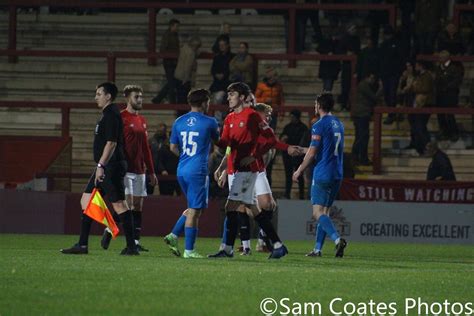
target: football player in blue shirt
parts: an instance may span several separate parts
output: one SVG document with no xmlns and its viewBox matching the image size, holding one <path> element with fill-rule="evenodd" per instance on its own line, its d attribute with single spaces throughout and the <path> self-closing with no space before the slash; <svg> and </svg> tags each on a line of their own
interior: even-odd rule
<svg viewBox="0 0 474 316">
<path fill-rule="evenodd" d="M 217 122 L 215 118 L 205 115 L 208 109 L 210 97 L 208 91 L 204 89 L 199 89 L 188 93 L 188 102 L 191 107 L 191 111 L 177 118 L 173 125 L 170 140 L 170 148 L 175 154 L 179 155 L 179 161 L 177 171 L 177 175 L 178 181 L 187 199 L 188 207 L 179 219 L 177 224 L 178 230 L 182 230 L 182 223 L 184 220 L 185 247 L 184 258 L 204 258 L 194 250 L 194 246 L 198 230 L 198 220 L 203 209 L 207 208 L 208 202 L 209 177 L 208 164 L 209 153 L 213 142 L 217 142 L 219 138 L 219 130 Z M 176 256 L 180 255 L 177 245 L 177 238 L 181 232 L 172 230 L 173 232 L 165 237 L 165 241 Z"/>
<path fill-rule="evenodd" d="M 336 257 L 343 257 L 345 248 L 347 243 L 344 239 L 340 237 L 332 221 L 329 216 L 329 211 L 338 192 L 343 178 L 343 158 L 344 136 L 344 127 L 338 118 L 332 115 L 331 111 L 334 105 L 334 99 L 332 94 L 326 93 L 317 96 L 315 104 L 315 113 L 321 117 L 312 127 L 311 143 L 302 163 L 293 175 L 293 181 L 296 181 L 303 172 L 311 163 L 314 158 L 316 163 L 313 174 L 311 193 L 311 200 L 313 207 L 313 216 L 318 222 L 316 233 L 316 243 L 315 248 L 306 256 L 316 257 L 321 256 L 321 250 L 326 234 L 336 243 Z"/>
</svg>

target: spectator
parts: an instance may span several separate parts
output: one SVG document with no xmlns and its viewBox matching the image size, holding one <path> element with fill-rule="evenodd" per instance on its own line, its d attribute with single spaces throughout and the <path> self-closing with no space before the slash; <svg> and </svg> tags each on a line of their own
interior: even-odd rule
<svg viewBox="0 0 474 316">
<path fill-rule="evenodd" d="M 465 49 L 462 38 L 457 29 L 454 23 L 450 23 L 446 26 L 445 30 L 440 33 L 438 39 L 438 51 L 442 51 L 444 50 L 448 51 L 452 55 L 461 55 L 465 53 Z"/>
<path fill-rule="evenodd" d="M 318 76 L 323 82 L 323 91 L 328 92 L 332 92 L 334 81 L 337 80 L 340 70 L 340 61 L 333 61 L 321 60 L 319 64 L 319 72 Z M 334 32 L 329 38 L 324 36 L 320 40 L 317 50 L 318 53 L 326 55 L 331 55 L 335 53 L 338 44 L 336 35 Z"/>
<path fill-rule="evenodd" d="M 177 104 L 187 104 L 187 96 L 190 91 L 192 86 L 194 85 L 197 68 L 197 63 L 196 58 L 198 54 L 198 51 L 201 45 L 201 41 L 199 37 L 193 36 L 183 45 L 180 51 L 176 69 L 174 75 L 176 80 Z M 178 116 L 182 114 L 178 114 Z"/>
<path fill-rule="evenodd" d="M 406 67 L 399 80 L 397 91 L 397 97 L 399 104 L 405 107 L 412 107 L 414 100 L 415 96 L 412 90 L 412 86 L 415 79 L 415 70 L 412 62 L 406 62 L 405 67 Z"/>
<path fill-rule="evenodd" d="M 380 77 L 382 81 L 384 90 L 384 98 L 386 106 L 395 107 L 396 105 L 396 95 L 398 83 L 402 67 L 402 58 L 400 52 L 398 43 L 394 36 L 394 31 L 392 27 L 386 26 L 384 30 L 384 40 L 381 44 L 379 52 L 380 56 Z M 396 115 L 390 113 L 384 122 L 384 124 L 390 125 L 395 121 Z"/>
<path fill-rule="evenodd" d="M 436 102 L 439 107 L 454 108 L 458 106 L 460 89 L 464 75 L 464 71 L 461 64 L 452 62 L 450 58 L 450 54 L 446 51 L 442 51 L 439 56 L 440 60 L 439 64 L 436 70 L 436 78 L 435 82 L 436 90 Z M 450 114 L 438 114 L 438 122 L 440 130 L 439 140 L 449 140 L 456 142 L 459 138 L 459 132 L 454 115 Z"/>
<path fill-rule="evenodd" d="M 213 53 L 217 55 L 218 54 L 220 53 L 220 46 L 219 41 L 223 40 L 230 45 L 230 39 L 231 27 L 229 23 L 223 23 L 221 24 L 220 29 L 220 33 L 217 37 L 213 44 L 212 49 Z"/>
<path fill-rule="evenodd" d="M 414 92 L 415 96 L 414 102 L 413 104 L 415 108 L 429 107 L 434 105 L 434 80 L 432 75 L 428 70 L 428 64 L 423 61 L 418 61 L 416 64 L 416 69 L 417 75 L 411 86 L 410 90 Z M 411 129 L 411 142 L 412 148 L 416 149 L 419 155 L 423 155 L 425 150 L 426 144 L 430 142 L 430 135 L 428 131 L 427 126 L 429 120 L 430 114 L 411 114 L 408 118 Z"/>
<path fill-rule="evenodd" d="M 373 43 L 372 39 L 368 39 L 366 47 L 361 50 L 358 57 L 357 66 L 357 75 L 358 81 L 363 80 L 363 78 L 366 78 L 369 73 L 372 73 L 379 77 L 380 59 L 378 49 Z"/>
<path fill-rule="evenodd" d="M 265 74 L 261 82 L 258 83 L 255 93 L 256 101 L 258 103 L 265 103 L 273 107 L 272 116 L 272 120 L 269 125 L 274 129 L 276 128 L 276 124 L 277 110 L 280 105 L 283 105 L 283 88 L 281 84 L 278 79 L 278 74 L 276 70 L 271 66 L 266 66 Z"/>
<path fill-rule="evenodd" d="M 436 142 L 431 142 L 427 144 L 426 149 L 428 155 L 432 157 L 432 159 L 429 165 L 427 172 L 427 180 L 455 181 L 456 179 L 452 165 L 450 160 L 446 153 L 439 149 Z"/>
<path fill-rule="evenodd" d="M 399 6 L 401 13 L 401 35 L 400 44 L 402 56 L 410 56 L 412 45 L 412 39 L 415 32 L 414 31 L 413 18 L 415 10 L 415 1 L 411 0 L 399 0 Z"/>
<path fill-rule="evenodd" d="M 319 10 L 298 10 L 296 13 L 296 48 L 295 50 L 297 54 L 302 53 L 305 49 L 307 21 L 309 19 L 313 28 L 313 40 L 317 42 L 321 39 L 322 35 L 319 19 Z M 296 3 L 317 3 L 317 0 L 297 0 Z"/>
<path fill-rule="evenodd" d="M 161 103 L 164 98 L 168 96 L 168 101 L 171 103 L 176 103 L 176 84 L 174 75 L 177 64 L 177 58 L 163 58 L 163 65 L 165 72 L 167 82 L 161 89 L 156 97 L 152 99 L 153 103 L 157 104 Z M 176 19 L 171 19 L 168 24 L 168 28 L 163 35 L 161 40 L 160 49 L 160 53 L 168 53 L 179 54 L 180 48 L 179 36 L 178 34 L 180 22 Z"/>
<path fill-rule="evenodd" d="M 341 38 L 339 42 L 339 48 L 338 53 L 341 54 L 354 55 L 358 55 L 360 51 L 361 45 L 359 36 L 357 34 L 357 29 L 355 24 L 350 24 L 347 28 L 346 32 Z M 339 96 L 339 102 L 342 110 L 349 109 L 349 100 L 351 85 L 351 61 L 342 61 L 341 82 L 341 93 Z"/>
<path fill-rule="evenodd" d="M 382 85 L 380 81 L 378 88 L 375 88 L 376 78 L 374 74 L 368 74 L 367 77 L 360 82 L 357 89 L 356 102 L 351 110 L 351 114 L 355 129 L 355 138 L 352 149 L 352 156 L 354 164 L 365 165 L 369 165 L 372 163 L 368 157 L 368 147 L 370 132 L 369 124 L 373 113 L 373 109 L 376 105 L 380 96 L 382 95 Z"/>
<path fill-rule="evenodd" d="M 249 53 L 249 46 L 247 42 L 240 42 L 238 52 L 235 56 L 230 63 L 230 80 L 233 82 L 244 82 L 251 87 L 254 87 L 253 80 L 253 70 L 254 62 L 253 58 Z"/>
<path fill-rule="evenodd" d="M 443 15 L 445 0 L 417 0 L 415 7 L 415 54 L 433 54 L 435 41 L 438 33 L 440 31 L 443 19 Z"/>
<path fill-rule="evenodd" d="M 166 124 L 160 122 L 157 132 L 153 136 L 150 143 L 155 171 L 158 176 L 176 175 L 177 167 L 179 158 L 170 150 L 167 128 Z M 177 195 L 181 195 L 177 180 L 167 180 L 159 179 L 158 184 L 161 195 L 172 195 L 176 192 Z"/>
<path fill-rule="evenodd" d="M 230 62 L 234 56 L 230 51 L 230 45 L 226 40 L 222 39 L 219 42 L 219 53 L 214 56 L 211 68 L 211 72 L 213 79 L 212 83 L 209 90 L 213 94 L 211 103 L 216 104 L 223 104 L 225 101 L 226 91 L 227 87 L 230 83 L 229 77 L 230 73 L 229 66 Z"/>
<path fill-rule="evenodd" d="M 388 16 L 388 12 L 383 10 L 370 10 L 367 17 L 368 19 L 368 23 L 370 26 L 370 39 L 372 42 L 374 47 L 378 47 L 380 28 L 382 25 L 386 25 L 389 21 Z M 371 4 L 381 4 L 386 0 L 367 0 Z"/>
<path fill-rule="evenodd" d="M 301 120 L 301 111 L 297 110 L 290 111 L 290 117 L 291 121 L 285 126 L 281 135 L 280 134 L 280 139 L 284 142 L 290 145 L 300 145 L 301 140 L 304 136 L 308 128 Z M 292 157 L 286 152 L 282 152 L 283 161 L 285 170 L 285 175 L 286 179 L 285 184 L 285 198 L 289 199 L 291 198 L 292 178 L 293 172 L 296 171 L 299 166 L 303 160 L 303 156 Z M 299 199 L 304 199 L 304 177 L 300 176 L 298 180 L 299 195 Z M 307 143 L 305 147 L 309 147 Z"/>
</svg>

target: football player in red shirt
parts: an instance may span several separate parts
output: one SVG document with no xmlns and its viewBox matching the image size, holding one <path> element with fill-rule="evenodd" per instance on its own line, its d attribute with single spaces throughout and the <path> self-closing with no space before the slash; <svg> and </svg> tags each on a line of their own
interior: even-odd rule
<svg viewBox="0 0 474 316">
<path fill-rule="evenodd" d="M 230 85 L 227 90 L 228 94 L 229 109 L 234 111 L 226 117 L 221 138 L 218 144 L 221 147 L 231 147 L 229 159 L 235 171 L 232 183 L 230 185 L 229 196 L 225 207 L 227 220 L 226 231 L 226 245 L 224 249 L 213 255 L 208 256 L 212 258 L 233 257 L 233 248 L 238 228 L 238 212 L 245 212 L 245 208 L 249 209 L 260 226 L 274 243 L 274 249 L 269 258 L 277 259 L 285 256 L 288 252 L 276 233 L 269 219 L 260 212 L 256 205 L 254 194 L 255 183 L 260 169 L 258 162 L 259 154 L 257 145 L 259 137 L 269 138 L 275 138 L 273 131 L 254 109 L 244 106 L 245 101 L 251 92 L 249 87 L 245 83 L 239 82 Z"/>
<path fill-rule="evenodd" d="M 133 216 L 134 226 L 134 236 L 135 242 L 139 251 L 149 251 L 139 244 L 141 230 L 143 198 L 147 196 L 146 187 L 146 173 L 148 173 L 150 180 L 150 184 L 153 186 L 157 184 L 157 180 L 154 169 L 150 148 L 148 142 L 147 124 L 145 118 L 138 113 L 143 107 L 143 91 L 141 87 L 137 85 L 128 85 L 124 87 L 123 93 L 127 101 L 126 109 L 121 112 L 124 128 L 124 141 L 125 155 L 128 166 L 127 172 L 124 179 L 127 204 L 131 207 Z M 105 228 L 101 244 L 105 250 L 109 247 L 111 236 L 110 230 Z"/>
</svg>

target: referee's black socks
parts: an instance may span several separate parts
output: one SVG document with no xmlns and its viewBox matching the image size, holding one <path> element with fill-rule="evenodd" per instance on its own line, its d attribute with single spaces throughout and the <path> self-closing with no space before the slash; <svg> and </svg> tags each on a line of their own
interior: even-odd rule
<svg viewBox="0 0 474 316">
<path fill-rule="evenodd" d="M 127 211 L 119 215 L 121 221 L 125 236 L 127 245 L 127 248 L 132 249 L 136 248 L 135 247 L 134 234 L 133 217 L 132 212 L 131 210 L 127 210 Z"/>
<path fill-rule="evenodd" d="M 87 247 L 88 245 L 88 239 L 92 222 L 92 218 L 87 215 L 83 213 L 82 212 L 81 223 L 81 229 L 79 241 L 79 245 Z"/>
</svg>

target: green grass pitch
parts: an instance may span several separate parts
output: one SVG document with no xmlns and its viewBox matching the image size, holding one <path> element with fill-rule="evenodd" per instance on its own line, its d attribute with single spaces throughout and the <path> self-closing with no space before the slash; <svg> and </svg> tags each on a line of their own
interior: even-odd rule
<svg viewBox="0 0 474 316">
<path fill-rule="evenodd" d="M 326 241 L 323 258 L 308 258 L 303 255 L 313 247 L 312 242 L 287 242 L 290 254 L 280 260 L 267 260 L 267 254 L 254 253 L 249 257 L 237 256 L 232 259 L 217 259 L 187 260 L 173 256 L 160 238 L 151 237 L 143 238 L 142 244 L 151 250 L 137 257 L 118 256 L 124 245 L 123 236 L 114 240 L 107 252 L 100 248 L 98 235 L 91 237 L 88 256 L 61 255 L 58 249 L 70 246 L 77 240 L 77 236 L 25 235 L 0 235 L 0 315 L 234 315 L 264 315 L 260 310 L 261 299 L 270 297 L 278 301 L 289 298 L 283 302 L 295 314 L 301 306 L 302 315 L 304 302 L 321 303 L 323 315 L 331 315 L 329 304 L 335 297 L 343 299 L 333 306 L 340 311 L 347 302 L 369 306 L 370 301 L 396 304 L 397 315 L 404 315 L 405 298 L 420 298 L 425 302 L 460 302 L 465 306 L 474 300 L 474 246 L 445 246 L 410 244 L 385 244 L 349 243 L 344 259 L 333 258 L 333 243 Z M 197 248 L 202 255 L 215 252 L 220 242 L 216 239 L 200 238 L 197 242 Z M 288 310 L 280 305 L 277 315 Z M 419 314 L 416 310 L 410 310 L 409 315 Z M 184 240 L 180 239 L 181 248 Z"/>
</svg>

